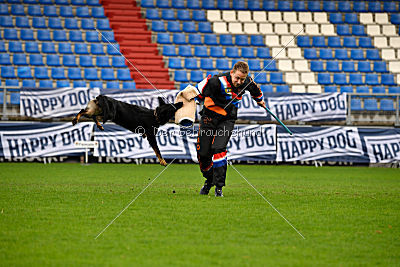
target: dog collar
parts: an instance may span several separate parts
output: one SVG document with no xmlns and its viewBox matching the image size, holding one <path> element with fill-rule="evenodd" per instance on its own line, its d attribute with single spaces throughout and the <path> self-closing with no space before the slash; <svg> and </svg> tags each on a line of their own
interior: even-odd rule
<svg viewBox="0 0 400 267">
<path fill-rule="evenodd" d="M 154 113 L 153 113 L 155 117 L 157 123 L 160 124 L 160 121 L 157 115 L 156 109 L 155 111 L 154 109 Z"/>
</svg>

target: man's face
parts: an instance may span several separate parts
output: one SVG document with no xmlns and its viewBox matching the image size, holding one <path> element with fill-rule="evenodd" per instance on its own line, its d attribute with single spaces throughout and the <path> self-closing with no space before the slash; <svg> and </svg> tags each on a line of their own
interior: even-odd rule
<svg viewBox="0 0 400 267">
<path fill-rule="evenodd" d="M 247 76 L 247 74 L 245 74 L 239 70 L 233 71 L 232 69 L 230 73 L 232 81 L 234 87 L 240 87 L 244 82 Z"/>
</svg>

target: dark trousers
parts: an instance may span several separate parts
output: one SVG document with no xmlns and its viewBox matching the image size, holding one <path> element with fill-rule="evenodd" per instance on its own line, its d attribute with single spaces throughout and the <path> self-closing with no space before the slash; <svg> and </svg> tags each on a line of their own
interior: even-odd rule
<svg viewBox="0 0 400 267">
<path fill-rule="evenodd" d="M 233 120 L 225 120 L 218 118 L 212 118 L 205 115 L 201 116 L 199 132 L 197 142 L 197 154 L 201 171 L 208 185 L 214 185 L 218 187 L 225 186 L 226 174 L 227 167 L 226 148 L 233 130 L 235 121 Z"/>
</svg>

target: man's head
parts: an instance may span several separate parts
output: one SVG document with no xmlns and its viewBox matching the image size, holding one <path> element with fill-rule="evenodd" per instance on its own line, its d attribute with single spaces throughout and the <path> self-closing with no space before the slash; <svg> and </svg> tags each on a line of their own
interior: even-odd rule
<svg viewBox="0 0 400 267">
<path fill-rule="evenodd" d="M 235 64 L 230 72 L 231 77 L 232 81 L 234 87 L 240 87 L 244 82 L 247 76 L 249 71 L 249 67 L 247 63 L 242 61 L 240 61 Z"/>
</svg>

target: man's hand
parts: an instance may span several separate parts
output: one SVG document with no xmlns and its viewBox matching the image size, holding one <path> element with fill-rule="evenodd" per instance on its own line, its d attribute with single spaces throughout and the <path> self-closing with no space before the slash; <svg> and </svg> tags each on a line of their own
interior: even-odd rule
<svg viewBox="0 0 400 267">
<path fill-rule="evenodd" d="M 265 101 L 263 100 L 259 102 L 256 103 L 259 105 L 259 106 L 264 108 L 265 110 L 266 108 Z"/>
</svg>

